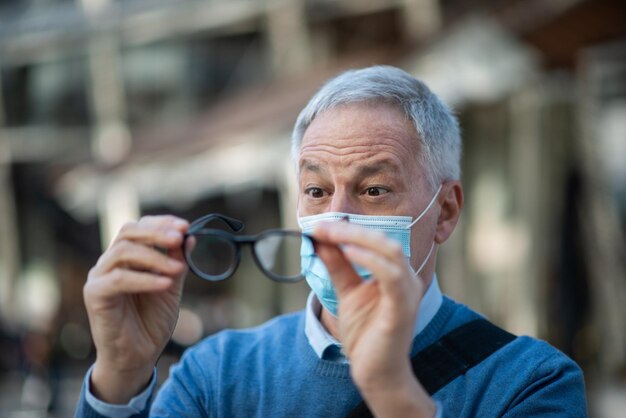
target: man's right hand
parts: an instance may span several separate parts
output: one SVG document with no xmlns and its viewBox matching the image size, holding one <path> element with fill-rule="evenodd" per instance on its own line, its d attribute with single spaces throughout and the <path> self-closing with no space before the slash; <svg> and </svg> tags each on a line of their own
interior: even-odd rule
<svg viewBox="0 0 626 418">
<path fill-rule="evenodd" d="M 83 293 L 97 355 L 91 378 L 92 393 L 104 402 L 115 404 L 125 404 L 147 386 L 157 360 L 168 341 L 176 324 L 186 268 L 182 247 L 183 237 L 188 228 L 187 221 L 171 216 L 146 216 L 135 222 L 127 223 L 90 271 Z"/>
</svg>

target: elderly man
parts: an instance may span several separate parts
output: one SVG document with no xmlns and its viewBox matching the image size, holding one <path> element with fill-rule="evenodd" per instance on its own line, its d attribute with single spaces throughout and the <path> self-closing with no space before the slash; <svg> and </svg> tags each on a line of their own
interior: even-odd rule
<svg viewBox="0 0 626 418">
<path fill-rule="evenodd" d="M 467 326 L 479 322 L 480 315 L 440 294 L 435 269 L 438 247 L 448 239 L 457 224 L 463 202 L 459 163 L 461 147 L 457 122 L 448 108 L 420 81 L 394 67 L 373 67 L 343 73 L 323 86 L 299 115 L 293 134 L 293 153 L 298 169 L 298 213 L 300 226 L 315 239 L 314 262 L 304 273 L 312 291 L 304 311 L 282 316 L 254 329 L 223 332 L 206 339 L 187 351 L 153 401 L 156 362 L 175 326 L 186 267 L 181 249 L 188 222 L 171 216 L 147 217 L 125 226 L 90 273 L 84 293 L 98 358 L 86 378 L 76 416 L 109 417 L 147 416 L 196 417 L 202 416 L 323 417 L 363 416 L 394 417 L 587 416 L 582 373 L 574 362 L 546 343 L 527 337 L 514 337 L 501 330 L 475 330 Z"/>
</svg>

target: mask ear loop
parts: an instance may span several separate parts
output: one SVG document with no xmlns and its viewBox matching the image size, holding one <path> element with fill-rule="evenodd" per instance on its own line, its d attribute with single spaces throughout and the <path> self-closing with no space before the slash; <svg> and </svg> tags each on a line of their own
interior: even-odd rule
<svg viewBox="0 0 626 418">
<path fill-rule="evenodd" d="M 414 273 L 414 277 L 418 277 L 419 274 L 422 270 L 428 261 L 435 247 L 435 243 L 434 240 L 429 251 L 426 257 L 422 263 L 419 267 Z"/>
<path fill-rule="evenodd" d="M 410 228 L 422 218 L 429 210 L 432 207 L 436 200 L 439 194 L 442 189 L 443 184 L 440 184 L 438 188 L 433 197 L 427 206 L 422 212 L 407 228 Z"/>
<path fill-rule="evenodd" d="M 426 207 L 422 212 L 408 227 L 409 229 L 422 218 L 429 210 L 433 205 L 438 197 L 443 185 L 440 184 L 433 197 L 429 203 Z M 419 274 L 422 270 L 428 261 L 434 250 L 435 246 L 434 240 L 427 255 L 420 266 L 414 273 L 414 277 L 418 277 Z"/>
</svg>

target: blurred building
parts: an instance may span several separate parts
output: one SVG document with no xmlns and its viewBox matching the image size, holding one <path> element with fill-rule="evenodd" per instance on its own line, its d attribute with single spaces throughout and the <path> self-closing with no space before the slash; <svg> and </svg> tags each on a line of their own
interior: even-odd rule
<svg viewBox="0 0 626 418">
<path fill-rule="evenodd" d="M 298 112 L 323 81 L 343 69 L 374 64 L 396 64 L 421 78 L 459 112 L 465 141 L 464 178 L 467 206 L 458 230 L 440 255 L 439 277 L 446 292 L 482 311 L 512 331 L 545 337 L 584 366 L 597 416 L 611 416 L 596 388 L 626 379 L 626 246 L 626 2 L 606 0 L 370 0 L 0 0 L 0 367 L 0 392 L 18 395 L 0 398 L 0 411 L 66 409 L 93 355 L 81 289 L 90 268 L 122 224 L 144 214 L 173 213 L 191 220 L 207 212 L 219 212 L 244 220 L 249 234 L 274 226 L 295 227 L 295 182 L 288 138 Z M 278 313 L 302 308 L 308 290 L 305 284 L 278 285 L 261 276 L 246 253 L 238 274 L 225 283 L 208 283 L 192 276 L 187 280 L 180 326 L 162 362 L 163 373 L 184 347 L 221 328 L 255 325 Z"/>
</svg>

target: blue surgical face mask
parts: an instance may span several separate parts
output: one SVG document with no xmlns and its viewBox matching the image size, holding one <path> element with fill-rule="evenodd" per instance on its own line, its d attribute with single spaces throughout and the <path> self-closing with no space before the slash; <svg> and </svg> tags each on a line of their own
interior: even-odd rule
<svg viewBox="0 0 626 418">
<path fill-rule="evenodd" d="M 387 236 L 399 242 L 411 271 L 410 261 L 411 251 L 410 247 L 411 235 L 411 227 L 417 223 L 429 210 L 433 205 L 442 187 L 441 184 L 428 205 L 414 220 L 409 216 L 394 216 L 360 215 L 337 212 L 330 212 L 298 218 L 298 223 L 304 233 L 312 233 L 316 225 L 320 222 L 327 222 L 348 221 L 368 229 L 383 231 Z M 307 241 L 303 241 L 301 248 L 301 258 L 303 273 L 307 282 L 322 304 L 333 316 L 337 316 L 338 300 L 329 274 L 323 262 L 315 255 L 313 245 Z M 354 265 L 355 270 L 363 279 L 371 279 L 372 273 L 360 266 Z M 413 272 L 415 276 L 419 274 L 429 259 L 434 249 L 434 241 L 428 253 L 418 269 Z"/>
</svg>

